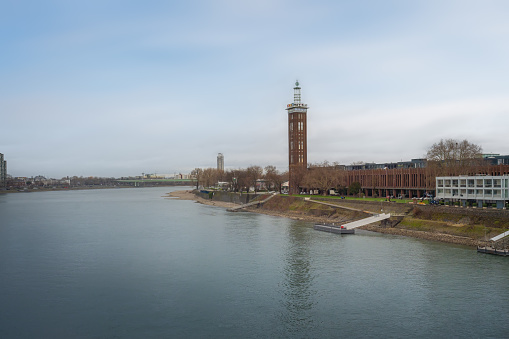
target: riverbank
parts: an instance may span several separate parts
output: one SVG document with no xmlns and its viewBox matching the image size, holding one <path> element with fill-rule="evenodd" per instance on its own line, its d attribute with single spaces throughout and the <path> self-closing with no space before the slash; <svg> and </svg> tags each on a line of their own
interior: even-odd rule
<svg viewBox="0 0 509 339">
<path fill-rule="evenodd" d="M 194 194 L 192 190 L 185 190 L 181 191 L 175 191 L 168 193 L 167 198 L 177 198 L 181 200 L 189 200 L 197 202 L 206 205 L 214 206 L 224 208 L 230 208 L 238 205 L 234 203 L 214 200 L 209 199 L 205 199 L 195 194 Z"/>
<path fill-rule="evenodd" d="M 468 224 L 465 216 L 458 215 L 457 210 L 452 214 L 448 214 L 445 220 L 430 220 L 434 217 L 443 217 L 445 211 L 437 209 L 435 213 L 426 213 L 411 206 L 399 204 L 386 204 L 383 208 L 385 212 L 401 215 L 386 225 L 370 225 L 359 228 L 380 233 L 405 236 L 428 240 L 472 246 L 486 246 L 485 235 L 478 232 L 482 227 L 483 220 L 476 220 L 475 224 Z M 349 205 L 349 209 L 337 208 L 294 197 L 278 196 L 261 206 L 255 206 L 245 209 L 251 212 L 317 223 L 340 223 L 360 219 L 369 215 L 365 212 L 373 212 L 380 211 L 380 203 L 345 201 L 333 203 Z M 208 205 L 224 208 L 228 208 L 239 205 L 234 203 L 200 197 L 191 190 L 185 191 L 176 191 L 169 194 L 170 197 L 179 198 L 185 200 L 191 200 Z M 464 224 L 451 220 L 454 213 Z M 498 227 L 487 231 L 497 234 L 501 233 Z M 487 218 L 484 222 L 490 222 Z M 261 195 L 260 199 L 265 198 Z"/>
</svg>

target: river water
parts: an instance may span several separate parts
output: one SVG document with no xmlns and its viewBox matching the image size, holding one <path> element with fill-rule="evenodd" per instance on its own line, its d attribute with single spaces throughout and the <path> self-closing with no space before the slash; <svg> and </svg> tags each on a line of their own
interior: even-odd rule
<svg viewBox="0 0 509 339">
<path fill-rule="evenodd" d="M 361 338 L 421 338 L 444 337 L 479 338 L 509 338 L 509 258 L 478 254 L 472 248 L 357 230 L 356 235 L 338 235 L 315 231 L 310 223 L 251 213 L 232 213 L 220 208 L 163 197 L 165 193 L 177 189 L 168 187 L 0 194 L 0 338 Z"/>
</svg>

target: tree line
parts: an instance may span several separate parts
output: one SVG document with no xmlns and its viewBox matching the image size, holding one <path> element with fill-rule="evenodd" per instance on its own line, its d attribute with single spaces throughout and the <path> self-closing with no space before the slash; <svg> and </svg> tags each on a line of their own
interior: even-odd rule
<svg viewBox="0 0 509 339">
<path fill-rule="evenodd" d="M 288 181 L 288 171 L 280 171 L 274 166 L 270 165 L 263 168 L 260 166 L 250 166 L 246 168 L 232 169 L 224 171 L 212 168 L 207 168 L 203 169 L 199 168 L 194 169 L 191 174 L 195 176 L 197 188 L 200 186 L 207 187 L 212 187 L 220 183 L 222 187 L 234 192 L 240 192 L 249 191 L 252 187 L 256 192 L 259 188 L 260 181 L 263 181 L 263 188 L 272 191 L 277 191 L 281 193 L 283 183 Z"/>
<path fill-rule="evenodd" d="M 256 184 L 263 180 L 264 188 L 270 191 L 277 191 L 281 192 L 283 183 L 288 181 L 289 171 L 280 171 L 274 166 L 267 166 L 263 168 L 259 166 L 251 166 L 244 169 L 240 168 L 223 171 L 212 168 L 197 168 L 191 172 L 196 177 L 196 186 L 211 187 L 222 182 L 222 187 L 235 192 L 249 191 L 252 187 L 256 192 L 260 187 Z M 443 139 L 427 148 L 426 158 L 428 170 L 436 176 L 443 175 L 452 175 L 452 173 L 467 174 L 469 168 L 483 164 L 482 147 L 465 140 Z M 351 194 L 356 195 L 362 190 L 359 182 L 350 183 L 348 188 L 345 184 L 344 171 L 339 170 L 343 167 L 336 163 L 323 162 L 311 164 L 306 168 L 296 168 L 294 175 L 299 187 L 318 190 L 320 194 L 327 195 L 332 188 L 338 194 L 344 195 Z M 360 164 L 364 162 L 356 162 Z"/>
</svg>

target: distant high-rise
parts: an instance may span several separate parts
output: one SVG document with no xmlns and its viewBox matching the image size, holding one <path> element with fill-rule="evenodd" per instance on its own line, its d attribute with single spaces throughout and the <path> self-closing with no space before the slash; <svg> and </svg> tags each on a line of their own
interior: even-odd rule
<svg viewBox="0 0 509 339">
<path fill-rule="evenodd" d="M 1 152 L 0 155 L 0 187 L 1 187 L 5 186 L 6 182 L 7 172 L 7 165 L 5 160 L 4 162 L 4 156 Z"/>
<path fill-rule="evenodd" d="M 288 117 L 288 136 L 289 158 L 289 194 L 295 194 L 299 193 L 299 189 L 298 185 L 301 177 L 307 168 L 307 127 L 306 123 L 307 119 L 307 104 L 301 103 L 301 94 L 299 84 L 297 80 L 294 89 L 294 102 L 287 105 Z"/>
<path fill-rule="evenodd" d="M 222 153 L 218 153 L 217 160 L 217 170 L 222 171 L 224 171 L 224 157 Z"/>
</svg>

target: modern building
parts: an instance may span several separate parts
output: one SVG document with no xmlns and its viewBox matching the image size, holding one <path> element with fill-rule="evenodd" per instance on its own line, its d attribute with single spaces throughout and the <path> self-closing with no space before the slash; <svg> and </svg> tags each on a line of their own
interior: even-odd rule
<svg viewBox="0 0 509 339">
<path fill-rule="evenodd" d="M 411 159 L 411 161 L 404 161 L 392 163 L 366 163 L 354 165 L 348 165 L 344 166 L 344 170 L 361 170 L 384 169 L 408 168 L 425 168 L 427 164 L 427 159 Z"/>
<path fill-rule="evenodd" d="M 222 171 L 224 171 L 224 157 L 222 153 L 218 153 L 217 160 L 217 170 Z"/>
<path fill-rule="evenodd" d="M 297 81 L 294 88 L 294 102 L 287 105 L 288 117 L 288 136 L 289 158 L 289 194 L 295 194 L 299 193 L 298 180 L 300 176 L 303 176 L 307 167 L 307 113 L 308 105 L 301 103 L 301 87 L 299 87 L 299 82 Z"/>
<path fill-rule="evenodd" d="M 448 201 L 455 202 L 459 201 L 464 207 L 468 205 L 476 205 L 482 208 L 484 203 L 495 203 L 498 208 L 504 208 L 506 201 L 509 201 L 509 175 L 492 176 L 484 175 L 478 175 L 474 176 L 452 176 L 436 177 L 436 198 Z"/>
<path fill-rule="evenodd" d="M 5 160 L 4 161 L 4 156 L 1 152 L 0 154 L 0 187 L 4 187 L 6 185 L 7 171 L 7 164 Z"/>
<path fill-rule="evenodd" d="M 505 165 L 509 164 L 509 155 L 491 154 L 484 154 L 483 157 L 483 159 L 493 165 Z"/>
</svg>

